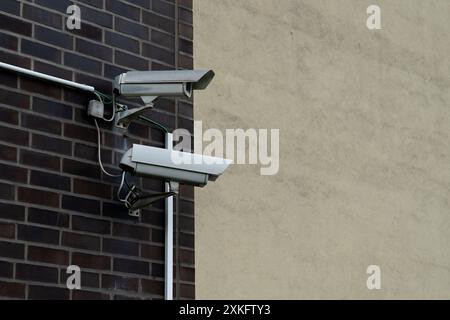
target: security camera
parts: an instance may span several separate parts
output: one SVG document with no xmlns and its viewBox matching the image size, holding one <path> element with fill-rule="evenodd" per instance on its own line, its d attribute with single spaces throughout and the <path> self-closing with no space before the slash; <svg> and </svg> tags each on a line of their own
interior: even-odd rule
<svg viewBox="0 0 450 320">
<path fill-rule="evenodd" d="M 202 187 L 206 185 L 209 181 L 215 181 L 228 167 L 232 161 L 226 159 L 201 155 L 178 151 L 147 146 L 135 144 L 123 156 L 120 163 L 121 169 L 134 175 L 151 178 L 160 178 L 166 181 L 172 181 Z"/>
<path fill-rule="evenodd" d="M 206 88 L 214 77 L 214 72 L 211 70 L 176 70 L 172 71 L 132 71 L 121 74 L 115 78 L 114 93 L 126 97 L 141 97 L 146 105 L 151 105 L 153 100 L 160 96 L 174 97 L 179 96 L 191 97 L 193 90 L 201 90 Z"/>
</svg>

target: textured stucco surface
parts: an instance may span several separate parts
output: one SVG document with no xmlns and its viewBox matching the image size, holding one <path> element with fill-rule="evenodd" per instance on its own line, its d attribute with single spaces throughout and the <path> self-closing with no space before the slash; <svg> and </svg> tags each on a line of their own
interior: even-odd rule
<svg viewBox="0 0 450 320">
<path fill-rule="evenodd" d="M 361 1 L 339 0 L 194 0 L 195 67 L 212 67 L 217 75 L 209 89 L 196 95 L 195 119 L 204 121 L 204 128 L 280 128 L 280 172 L 277 176 L 261 177 L 257 166 L 235 166 L 216 182 L 196 191 L 196 298 L 276 298 L 338 298 L 450 298 L 450 36 L 450 2 L 446 0 Z M 382 273 L 382 290 L 370 292 L 366 287 L 366 267 L 372 264 L 380 265 Z M 366 7 L 376 3 L 382 8 L 382 30 L 370 31 L 366 28 Z"/>
</svg>

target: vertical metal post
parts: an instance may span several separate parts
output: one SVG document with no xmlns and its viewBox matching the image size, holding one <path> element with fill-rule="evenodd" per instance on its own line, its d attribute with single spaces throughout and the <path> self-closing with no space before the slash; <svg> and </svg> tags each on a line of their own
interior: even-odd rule
<svg viewBox="0 0 450 320">
<path fill-rule="evenodd" d="M 165 300 L 173 300 L 173 196 L 165 198 Z M 165 140 L 165 146 L 167 150 L 172 150 L 173 144 L 173 135 L 170 133 L 166 133 Z M 165 192 L 170 192 L 170 185 L 167 181 L 165 184 Z"/>
</svg>

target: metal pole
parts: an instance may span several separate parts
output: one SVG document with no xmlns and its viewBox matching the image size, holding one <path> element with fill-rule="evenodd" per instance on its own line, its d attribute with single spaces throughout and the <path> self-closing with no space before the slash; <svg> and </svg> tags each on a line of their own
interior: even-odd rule
<svg viewBox="0 0 450 320">
<path fill-rule="evenodd" d="M 61 85 L 78 89 L 85 91 L 94 92 L 95 88 L 91 86 L 85 85 L 59 78 L 45 74 L 34 71 L 16 66 L 0 62 L 0 68 L 6 69 L 17 73 L 44 80 L 57 83 Z"/>
<path fill-rule="evenodd" d="M 173 196 L 165 198 L 165 265 L 165 300 L 173 300 Z M 173 135 L 170 133 L 166 133 L 165 140 L 165 145 L 167 150 L 172 150 L 173 144 Z M 165 185 L 165 191 L 170 193 L 170 183 L 166 182 Z"/>
</svg>

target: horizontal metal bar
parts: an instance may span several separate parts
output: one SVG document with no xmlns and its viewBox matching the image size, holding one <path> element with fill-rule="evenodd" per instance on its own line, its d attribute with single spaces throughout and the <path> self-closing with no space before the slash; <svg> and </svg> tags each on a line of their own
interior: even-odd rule
<svg viewBox="0 0 450 320">
<path fill-rule="evenodd" d="M 70 81 L 56 77 L 41 73 L 27 69 L 12 65 L 0 62 L 0 68 L 6 69 L 21 74 L 51 82 L 54 82 L 64 86 L 79 89 L 85 91 L 92 92 L 96 91 L 94 87 Z"/>
</svg>

